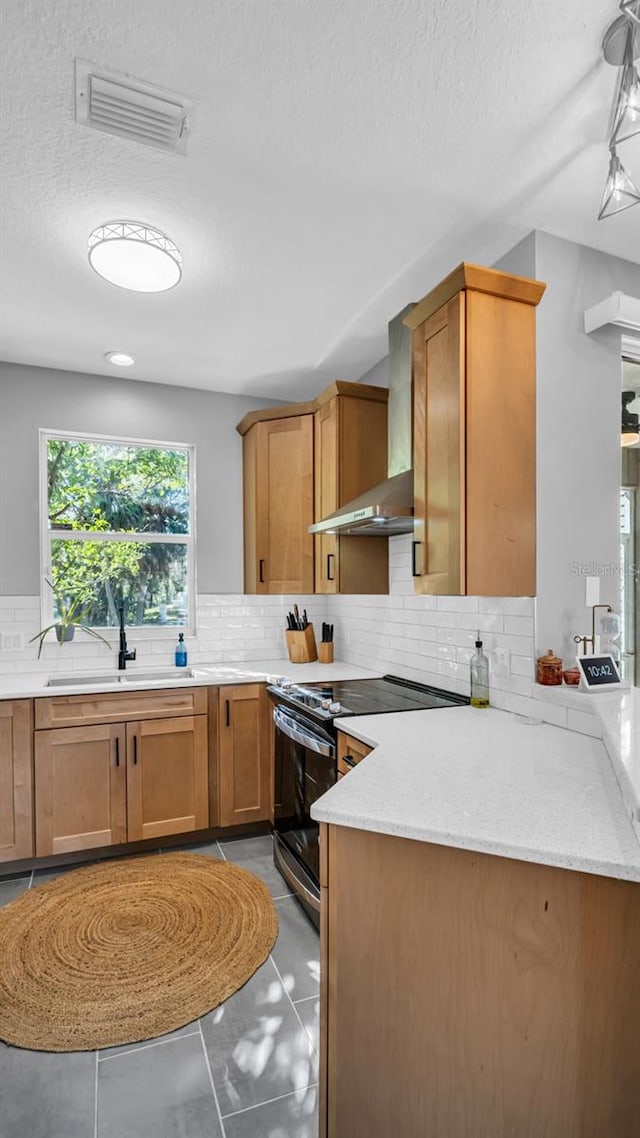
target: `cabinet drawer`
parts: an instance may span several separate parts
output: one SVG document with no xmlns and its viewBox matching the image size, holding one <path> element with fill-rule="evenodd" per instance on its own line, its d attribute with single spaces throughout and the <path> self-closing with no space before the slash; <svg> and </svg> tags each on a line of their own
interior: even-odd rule
<svg viewBox="0 0 640 1138">
<path fill-rule="evenodd" d="M 342 777 L 347 774 L 356 765 L 371 752 L 373 748 L 363 742 L 341 732 L 338 732 L 338 749 L 337 770 L 338 778 Z"/>
<path fill-rule="evenodd" d="M 184 715 L 207 714 L 207 687 L 197 687 L 172 689 L 124 691 L 119 687 L 117 691 L 92 695 L 59 696 L 42 698 L 35 701 L 35 723 L 36 729 L 130 721 L 148 718 L 154 719 Z"/>
</svg>

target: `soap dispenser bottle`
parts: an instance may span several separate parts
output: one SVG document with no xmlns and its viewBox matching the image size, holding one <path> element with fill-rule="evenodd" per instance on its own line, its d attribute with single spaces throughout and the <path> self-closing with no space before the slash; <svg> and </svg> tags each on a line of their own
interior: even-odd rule
<svg viewBox="0 0 640 1138">
<path fill-rule="evenodd" d="M 489 662 L 482 650 L 483 645 L 478 632 L 475 644 L 476 650 L 470 661 L 470 682 L 471 706 L 477 708 L 485 708 L 490 706 L 489 691 Z"/>
<path fill-rule="evenodd" d="M 187 652 L 184 640 L 184 633 L 180 632 L 179 634 L 178 641 L 175 652 L 175 665 L 178 667 L 183 667 L 187 665 Z"/>
</svg>

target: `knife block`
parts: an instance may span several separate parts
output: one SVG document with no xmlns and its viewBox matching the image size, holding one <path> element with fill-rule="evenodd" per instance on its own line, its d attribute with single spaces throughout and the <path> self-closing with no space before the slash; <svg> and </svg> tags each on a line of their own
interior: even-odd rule
<svg viewBox="0 0 640 1138">
<path fill-rule="evenodd" d="M 304 663 L 316 661 L 318 657 L 314 632 L 313 625 L 309 624 L 306 629 L 301 631 L 293 630 L 285 630 L 285 637 L 289 658 L 292 663 Z"/>
<path fill-rule="evenodd" d="M 334 658 L 334 647 L 333 642 L 321 642 L 318 646 L 318 658 L 320 663 L 332 663 Z"/>
</svg>

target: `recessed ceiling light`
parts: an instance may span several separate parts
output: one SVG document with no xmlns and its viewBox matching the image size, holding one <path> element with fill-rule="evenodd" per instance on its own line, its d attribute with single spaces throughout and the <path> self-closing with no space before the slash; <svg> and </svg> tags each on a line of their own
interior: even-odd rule
<svg viewBox="0 0 640 1138">
<path fill-rule="evenodd" d="M 105 354 L 105 358 L 111 363 L 118 366 L 127 367 L 133 365 L 135 361 L 134 357 L 126 353 L 118 351 L 112 351 Z"/>
<path fill-rule="evenodd" d="M 111 283 L 128 290 L 146 292 L 157 292 L 171 289 L 180 281 L 182 273 L 182 257 L 175 243 L 162 232 L 143 223 L 132 221 L 113 221 L 97 227 L 89 236 L 88 249 L 89 262 L 97 273 Z"/>
</svg>

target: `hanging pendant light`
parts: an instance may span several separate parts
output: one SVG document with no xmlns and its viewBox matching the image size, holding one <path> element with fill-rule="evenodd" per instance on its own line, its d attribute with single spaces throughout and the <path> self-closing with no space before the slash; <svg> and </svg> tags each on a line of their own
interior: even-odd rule
<svg viewBox="0 0 640 1138">
<path fill-rule="evenodd" d="M 611 147 L 609 171 L 598 217 L 598 221 L 620 212 L 640 202 L 640 192 L 619 159 L 616 152 L 615 147 Z"/>
<path fill-rule="evenodd" d="M 640 26 L 640 0 L 621 0 L 620 7 L 621 10 L 625 16 L 639 26 Z"/>
<path fill-rule="evenodd" d="M 615 145 L 631 138 L 640 133 L 640 76 L 634 62 L 634 45 L 635 41 L 634 30 L 630 25 L 627 35 L 624 63 L 621 73 L 615 100 L 611 136 L 611 142 Z"/>
<path fill-rule="evenodd" d="M 640 76 L 634 62 L 640 53 L 640 0 L 620 0 L 620 14 L 605 31 L 602 48 L 605 61 L 620 70 L 610 121 L 609 140 L 610 161 L 608 175 L 598 217 L 599 221 L 623 211 L 640 202 L 640 192 L 617 155 L 617 145 L 640 134 Z"/>
</svg>

